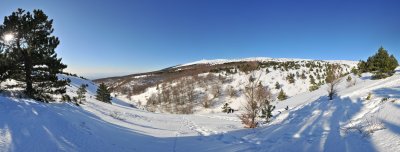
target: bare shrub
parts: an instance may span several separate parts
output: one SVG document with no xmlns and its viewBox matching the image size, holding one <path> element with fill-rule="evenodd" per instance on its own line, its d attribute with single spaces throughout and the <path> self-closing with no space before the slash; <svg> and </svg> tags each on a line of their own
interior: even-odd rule
<svg viewBox="0 0 400 152">
<path fill-rule="evenodd" d="M 259 64 L 257 63 L 259 62 L 252 61 L 250 62 L 249 62 L 246 64 L 240 65 L 238 68 L 239 70 L 247 74 L 248 73 L 257 69 Z"/>
<path fill-rule="evenodd" d="M 234 98 L 238 96 L 238 92 L 233 86 L 229 85 L 230 86 L 227 86 L 226 90 L 226 94 L 230 96 L 228 97 Z"/>
<path fill-rule="evenodd" d="M 202 96 L 202 104 L 204 108 L 209 108 L 210 107 L 212 103 L 211 102 L 212 100 L 208 98 L 208 97 L 207 93 L 206 95 Z"/>
<path fill-rule="evenodd" d="M 258 123 L 257 123 L 255 119 L 256 119 L 259 108 L 259 106 L 256 100 L 256 84 L 257 86 L 256 79 L 252 76 L 250 76 L 249 81 L 245 88 L 245 94 L 247 101 L 245 107 L 245 112 L 241 115 L 239 117 L 246 128 L 256 128 Z"/>
<path fill-rule="evenodd" d="M 157 95 L 153 94 L 147 99 L 146 107 L 145 105 L 147 111 L 154 112 L 156 111 L 156 106 L 157 108 L 156 103 L 156 96 Z"/>
<path fill-rule="evenodd" d="M 192 79 L 186 79 L 183 84 L 185 86 L 183 86 L 186 98 L 187 101 L 192 104 L 194 103 L 196 98 L 195 85 L 195 81 Z"/>
<path fill-rule="evenodd" d="M 381 103 L 388 101 L 390 99 L 387 97 L 385 97 L 381 99 Z"/>
<path fill-rule="evenodd" d="M 157 92 L 152 94 L 147 100 L 146 108 L 150 111 L 153 112 L 157 110 L 172 113 L 186 114 L 193 113 L 193 108 L 197 98 L 197 94 L 195 88 L 196 82 L 193 77 L 184 77 L 186 78 L 177 79 L 171 82 L 172 83 L 167 83 L 167 82 L 157 86 Z"/>
<path fill-rule="evenodd" d="M 162 93 L 161 93 L 163 101 L 163 102 L 167 103 L 171 103 L 171 91 L 169 83 L 163 83 L 161 86 Z"/>
<path fill-rule="evenodd" d="M 350 79 L 350 82 L 348 78 L 347 80 L 347 88 L 351 87 L 356 85 L 357 81 L 355 78 L 354 79 Z"/>
<path fill-rule="evenodd" d="M 327 76 L 325 80 L 327 84 L 328 82 L 328 87 L 327 91 L 328 91 L 329 100 L 333 100 L 334 95 L 336 95 L 337 91 L 337 86 L 341 81 L 341 71 L 340 66 L 336 64 L 331 64 L 333 65 L 327 65 L 329 66 L 327 72 Z"/>
<path fill-rule="evenodd" d="M 123 118 L 123 114 L 121 112 L 117 111 L 114 111 L 109 114 L 109 115 L 114 118 L 120 120 L 126 120 Z"/>
<path fill-rule="evenodd" d="M 258 124 L 256 120 L 257 116 L 259 116 L 260 110 L 261 112 L 265 111 L 266 120 L 268 121 L 270 117 L 272 117 L 271 113 L 274 108 L 274 107 L 270 105 L 271 100 L 270 100 L 272 95 L 271 94 L 268 88 L 263 86 L 259 80 L 259 78 L 255 78 L 253 74 L 249 79 L 244 92 L 247 101 L 244 107 L 245 111 L 242 115 L 239 116 L 239 117 L 246 128 L 256 128 Z M 264 110 L 269 110 L 271 111 L 266 111 Z"/>
<path fill-rule="evenodd" d="M 181 101 L 181 88 L 179 84 L 178 84 L 174 86 L 171 86 L 171 93 L 172 101 L 175 103 L 180 103 Z"/>
<path fill-rule="evenodd" d="M 366 118 L 359 121 L 360 122 L 350 121 L 346 126 L 341 128 L 341 130 L 345 132 L 347 134 L 353 132 L 359 133 L 360 134 L 365 137 L 368 136 L 373 133 L 380 130 L 386 129 L 383 123 L 374 115 L 371 116 Z"/>
<path fill-rule="evenodd" d="M 262 101 L 269 100 L 272 98 L 272 93 L 271 93 L 269 88 L 262 85 L 260 80 L 256 88 L 255 97 L 256 101 L 257 101 L 262 105 L 260 106 L 264 106 L 266 104 Z"/>
<path fill-rule="evenodd" d="M 222 92 L 221 85 L 219 84 L 214 84 L 213 86 L 212 84 L 211 91 L 210 89 L 212 96 L 213 94 L 213 98 L 219 98 L 217 97 L 221 96 Z"/>
</svg>

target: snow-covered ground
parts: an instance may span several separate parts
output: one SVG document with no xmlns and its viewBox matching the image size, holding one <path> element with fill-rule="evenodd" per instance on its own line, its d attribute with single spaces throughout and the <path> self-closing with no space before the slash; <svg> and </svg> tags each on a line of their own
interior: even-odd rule
<svg viewBox="0 0 400 152">
<path fill-rule="evenodd" d="M 328 101 L 324 85 L 317 91 L 298 94 L 285 101 L 273 102 L 277 106 L 272 122 L 255 129 L 245 129 L 237 117 L 239 113 L 227 114 L 216 111 L 212 113 L 198 113 L 191 115 L 181 115 L 149 112 L 136 108 L 125 99 L 113 99 L 113 105 L 96 101 L 94 97 L 97 86 L 90 81 L 84 80 L 78 78 L 66 76 L 72 80 L 71 87 L 68 87 L 68 94 L 74 96 L 78 86 L 85 84 L 89 85 L 86 102 L 79 107 L 69 103 L 55 103 L 47 104 L 25 99 L 19 99 L 3 93 L 0 97 L 0 151 L 130 151 L 192 151 L 319 151 L 384 151 L 391 152 L 400 150 L 400 74 L 396 73 L 393 77 L 381 80 L 369 80 L 368 74 L 356 79 L 356 85 L 349 88 L 345 79 L 339 88 L 338 96 L 332 101 Z M 370 100 L 365 100 L 370 92 L 372 94 Z M 289 106 L 289 110 L 284 110 L 285 106 Z M 382 100 L 388 98 L 386 102 Z"/>
</svg>

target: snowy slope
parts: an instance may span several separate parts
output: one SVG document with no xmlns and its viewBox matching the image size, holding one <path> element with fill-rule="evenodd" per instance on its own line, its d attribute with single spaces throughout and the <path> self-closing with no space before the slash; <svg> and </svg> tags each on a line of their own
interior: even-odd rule
<svg viewBox="0 0 400 152">
<path fill-rule="evenodd" d="M 314 85 L 310 81 L 312 75 L 317 83 L 324 82 L 327 68 L 325 65 L 330 64 L 339 64 L 343 70 L 342 73 L 349 73 L 353 67 L 357 66 L 357 62 L 340 60 L 324 61 L 301 59 L 273 58 L 265 58 L 259 57 L 257 58 L 252 58 L 228 60 L 224 59 L 210 60 L 203 60 L 181 65 L 184 66 L 198 64 L 209 64 L 213 65 L 218 64 L 222 64 L 232 62 L 240 62 L 257 61 L 261 63 L 275 62 L 284 63 L 291 63 L 296 66 L 289 68 L 285 68 L 283 64 L 271 66 L 271 65 L 259 68 L 250 72 L 243 72 L 234 68 L 237 72 L 233 73 L 229 73 L 223 70 L 215 72 L 202 73 L 197 75 L 202 78 L 206 78 L 208 75 L 212 75 L 216 77 L 221 77 L 229 81 L 218 84 L 222 91 L 221 96 L 212 99 L 212 106 L 209 108 L 203 108 L 201 103 L 202 99 L 197 99 L 195 106 L 195 113 L 212 113 L 216 111 L 220 111 L 222 106 L 227 103 L 234 109 L 241 110 L 246 100 L 243 90 L 248 82 L 250 76 L 257 78 L 262 84 L 264 86 L 268 87 L 273 95 L 277 96 L 281 89 L 290 97 L 292 97 L 304 93 L 310 93 L 309 88 Z M 157 86 L 153 86 L 148 88 L 142 93 L 128 97 L 128 94 L 123 94 L 119 92 L 115 92 L 125 101 L 137 105 L 146 106 L 147 102 L 151 96 L 158 93 Z M 196 85 L 196 94 L 211 94 L 212 86 L 216 84 L 214 81 L 210 82 L 206 82 L 203 80 L 198 80 L 206 83 L 206 87 L 198 85 Z M 226 91 L 232 86 L 238 93 L 238 97 L 230 98 Z M 169 83 L 168 81 L 159 83 L 158 86 L 165 84 L 172 86 L 178 81 L 182 81 L 179 79 Z M 295 83 L 290 83 L 286 77 L 291 74 L 295 75 Z M 317 65 L 322 65 L 319 67 L 306 66 L 311 63 Z M 279 83 L 280 88 L 275 88 L 275 83 Z M 163 112 L 162 108 L 158 108 L 158 112 Z M 132 84 L 127 84 L 127 87 L 132 86 Z M 300 77 L 304 74 L 305 78 Z M 190 77 L 192 76 L 188 76 L 186 78 Z"/>
<path fill-rule="evenodd" d="M 68 94 L 73 95 L 79 84 L 89 84 L 87 102 L 80 107 L 65 103 L 55 103 L 47 104 L 25 99 L 20 99 L 4 94 L 0 97 L 0 151 L 126 151 L 250 151 L 385 151 L 390 152 L 400 150 L 400 95 L 400 74 L 396 73 L 393 77 L 381 80 L 369 80 L 367 75 L 357 80 L 356 86 L 347 87 L 345 80 L 341 85 L 338 97 L 332 101 L 327 101 L 326 92 L 324 86 L 317 91 L 298 94 L 287 100 L 273 103 L 278 106 L 274 113 L 275 117 L 270 124 L 265 124 L 256 129 L 244 129 L 235 114 L 213 113 L 201 113 L 190 115 L 183 115 L 152 113 L 134 108 L 129 104 L 115 98 L 112 105 L 100 102 L 94 99 L 96 87 L 92 82 L 68 76 L 72 81 L 72 85 L 68 89 Z M 373 124 L 382 124 L 383 128 L 372 128 L 369 122 L 378 122 Z M 366 100 L 368 93 L 372 94 L 371 100 Z M 289 106 L 289 111 L 284 110 L 285 106 Z M 388 96 L 388 101 L 381 101 Z"/>
</svg>

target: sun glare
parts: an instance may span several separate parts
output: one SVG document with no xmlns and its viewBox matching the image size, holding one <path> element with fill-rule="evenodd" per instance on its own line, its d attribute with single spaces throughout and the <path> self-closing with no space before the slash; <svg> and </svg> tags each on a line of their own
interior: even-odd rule
<svg viewBox="0 0 400 152">
<path fill-rule="evenodd" d="M 5 35 L 4 36 L 4 40 L 7 42 L 12 41 L 10 40 L 14 39 L 14 35 L 12 34 L 7 34 Z"/>
</svg>

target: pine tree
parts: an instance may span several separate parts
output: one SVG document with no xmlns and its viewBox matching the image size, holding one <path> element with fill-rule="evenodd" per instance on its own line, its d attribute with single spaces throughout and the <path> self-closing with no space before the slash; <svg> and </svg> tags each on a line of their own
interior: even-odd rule
<svg viewBox="0 0 400 152">
<path fill-rule="evenodd" d="M 302 79 L 307 79 L 307 78 L 304 72 L 303 72 L 301 76 Z"/>
<path fill-rule="evenodd" d="M 283 101 L 281 100 L 286 100 L 287 99 L 287 95 L 286 94 L 283 90 L 282 88 L 281 91 L 279 93 L 277 98 L 279 99 L 277 100 Z"/>
<path fill-rule="evenodd" d="M 316 85 L 315 79 L 312 74 L 311 76 L 310 74 L 309 79 L 310 77 L 310 83 L 314 85 Z"/>
<path fill-rule="evenodd" d="M 276 82 L 275 87 L 275 89 L 281 89 L 281 85 L 278 83 L 280 82 Z"/>
<path fill-rule="evenodd" d="M 312 84 L 309 88 L 310 93 L 311 92 L 319 89 L 320 86 L 316 84 L 313 85 Z"/>
<path fill-rule="evenodd" d="M 273 109 L 274 111 L 276 107 L 272 105 L 269 104 L 269 101 L 268 104 L 265 105 L 261 110 L 262 113 L 260 117 L 265 119 L 266 124 L 267 123 L 271 120 L 269 119 L 272 118 L 273 114 L 272 116 Z"/>
<path fill-rule="evenodd" d="M 77 91 L 77 102 L 80 104 L 82 104 L 82 101 L 85 101 L 86 96 L 85 95 L 87 91 L 86 89 L 86 85 L 82 84 Z"/>
<path fill-rule="evenodd" d="M 360 73 L 368 72 L 369 70 L 367 64 L 367 62 L 360 60 L 357 66 L 358 66 L 358 69 Z"/>
<path fill-rule="evenodd" d="M 49 20 L 47 15 L 42 10 L 34 10 L 33 13 L 26 12 L 20 8 L 9 16 L 5 17 L 3 25 L 0 26 L 0 36 L 8 33 L 13 35 L 14 39 L 6 45 L 7 47 L 5 54 L 12 63 L 14 68 L 8 70 L 11 73 L 10 78 L 23 83 L 26 95 L 31 98 L 47 102 L 53 100 L 52 95 L 59 94 L 63 94 L 67 91 L 65 86 L 69 83 L 67 80 L 59 80 L 56 74 L 60 74 L 67 66 L 61 62 L 61 59 L 57 58 L 55 50 L 60 42 L 58 38 L 52 35 L 54 30 L 52 26 L 53 20 Z"/>
<path fill-rule="evenodd" d="M 110 93 L 110 92 L 107 87 L 104 83 L 101 83 L 98 88 L 96 92 L 97 93 L 96 98 L 97 100 L 108 103 L 111 103 L 111 98 L 112 100 Z"/>
<path fill-rule="evenodd" d="M 360 69 L 360 72 L 372 72 L 374 73 L 373 77 L 374 79 L 378 79 L 385 78 L 394 74 L 394 69 L 398 66 L 398 62 L 394 56 L 392 55 L 389 56 L 389 53 L 382 47 L 380 47 L 377 53 L 374 55 L 368 58 L 367 62 L 363 61 L 361 61 L 358 65 L 358 69 Z"/>
<path fill-rule="evenodd" d="M 346 80 L 347 82 L 351 82 L 352 81 L 352 77 L 349 75 Z"/>
<path fill-rule="evenodd" d="M 1 87 L 1 83 L 10 77 L 10 70 L 12 66 L 11 65 L 5 56 L 5 54 L 1 53 L 1 47 L 0 50 L 0 92 L 2 88 Z"/>
<path fill-rule="evenodd" d="M 222 112 L 227 113 L 229 109 L 229 104 L 227 103 L 226 102 L 222 108 Z"/>
<path fill-rule="evenodd" d="M 399 64 L 397 60 L 394 56 L 393 53 L 390 57 L 389 61 L 389 65 L 388 69 L 390 73 L 391 71 L 391 74 L 394 74 L 394 70 L 399 66 Z"/>
<path fill-rule="evenodd" d="M 295 83 L 295 74 L 291 73 L 289 75 L 288 74 L 286 78 L 290 84 Z"/>
<path fill-rule="evenodd" d="M 354 67 L 351 69 L 351 73 L 355 74 L 353 75 L 358 75 L 359 74 L 359 70 Z"/>
</svg>

